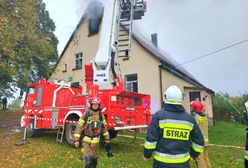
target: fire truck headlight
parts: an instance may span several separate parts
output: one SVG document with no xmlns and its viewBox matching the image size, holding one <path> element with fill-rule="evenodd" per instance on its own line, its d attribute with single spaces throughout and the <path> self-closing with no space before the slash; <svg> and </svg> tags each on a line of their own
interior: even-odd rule
<svg viewBox="0 0 248 168">
<path fill-rule="evenodd" d="M 25 125 L 25 118 L 26 117 L 22 116 L 20 122 L 21 127 L 24 127 Z"/>
</svg>

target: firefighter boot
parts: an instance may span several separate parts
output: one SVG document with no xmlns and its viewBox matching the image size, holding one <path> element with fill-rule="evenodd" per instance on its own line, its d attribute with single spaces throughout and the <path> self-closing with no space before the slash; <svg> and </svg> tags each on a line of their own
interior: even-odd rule
<svg viewBox="0 0 248 168">
<path fill-rule="evenodd" d="M 93 158 L 93 168 L 96 168 L 97 166 L 97 162 L 98 158 L 96 157 L 97 158 Z"/>
<path fill-rule="evenodd" d="M 93 159 L 95 159 L 91 156 L 87 156 L 85 157 L 84 158 L 84 168 L 93 168 Z"/>
</svg>

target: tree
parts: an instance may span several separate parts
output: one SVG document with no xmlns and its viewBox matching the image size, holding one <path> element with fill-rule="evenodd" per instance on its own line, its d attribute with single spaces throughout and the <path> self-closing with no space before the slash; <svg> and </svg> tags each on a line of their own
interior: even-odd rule
<svg viewBox="0 0 248 168">
<path fill-rule="evenodd" d="M 57 60 L 57 47 L 58 41 L 54 34 L 55 24 L 49 16 L 48 12 L 45 8 L 45 4 L 40 0 L 0 0 L 0 30 L 1 34 L 0 39 L 0 57 L 1 61 L 0 66 L 1 71 L 0 80 L 0 96 L 11 96 L 15 90 L 15 87 L 25 88 L 27 84 L 36 80 L 42 77 L 48 77 L 52 67 L 49 66 L 49 62 Z"/>
<path fill-rule="evenodd" d="M 227 103 L 227 99 L 229 99 L 229 96 L 226 92 L 223 96 L 219 93 L 216 93 L 213 100 L 213 108 L 215 113 L 219 113 L 220 116 L 224 118 L 221 119 L 223 119 L 229 116 L 231 114 L 229 113 L 233 111 L 233 109 L 229 103 Z"/>
<path fill-rule="evenodd" d="M 241 96 L 239 97 L 230 97 L 227 93 L 223 94 L 217 93 L 216 94 L 213 101 L 213 107 L 218 119 L 230 119 L 231 116 L 233 116 L 235 120 L 236 121 L 242 123 L 244 118 L 245 103 L 246 102 L 248 101 L 248 93 L 241 94 Z"/>
</svg>

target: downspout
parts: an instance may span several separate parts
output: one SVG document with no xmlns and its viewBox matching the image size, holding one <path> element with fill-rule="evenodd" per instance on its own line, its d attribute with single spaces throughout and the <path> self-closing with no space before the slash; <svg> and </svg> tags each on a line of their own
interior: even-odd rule
<svg viewBox="0 0 248 168">
<path fill-rule="evenodd" d="M 215 118 L 214 120 L 215 114 L 214 116 L 215 112 L 214 114 L 214 107 L 213 109 L 214 103 L 213 101 L 215 94 L 210 94 L 211 96 L 212 109 L 213 115 L 212 113 L 213 119 L 213 125 L 212 126 L 216 125 L 215 124 Z"/>
<path fill-rule="evenodd" d="M 159 82 L 160 87 L 159 85 L 160 91 L 160 98 L 161 102 L 160 100 L 161 104 L 161 110 L 163 107 L 163 87 L 162 74 L 162 65 L 163 64 L 159 65 L 159 80 L 160 84 Z"/>
</svg>

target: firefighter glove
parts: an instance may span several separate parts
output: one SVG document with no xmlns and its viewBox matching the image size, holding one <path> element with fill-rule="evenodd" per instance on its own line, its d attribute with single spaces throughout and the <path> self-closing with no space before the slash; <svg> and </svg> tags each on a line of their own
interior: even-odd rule
<svg viewBox="0 0 248 168">
<path fill-rule="evenodd" d="M 108 158 L 113 157 L 113 155 L 110 144 L 109 143 L 105 143 L 105 148 L 107 153 L 107 157 L 110 157 Z"/>
</svg>

